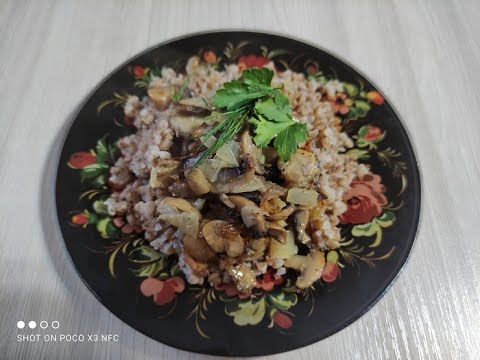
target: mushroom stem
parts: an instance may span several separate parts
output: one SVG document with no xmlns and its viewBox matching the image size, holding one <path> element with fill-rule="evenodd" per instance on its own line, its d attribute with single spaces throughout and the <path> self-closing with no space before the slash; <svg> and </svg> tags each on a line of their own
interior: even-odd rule
<svg viewBox="0 0 480 360">
<path fill-rule="evenodd" d="M 192 168 L 184 172 L 185 177 L 192 191 L 197 195 L 203 195 L 211 191 L 211 183 L 207 179 L 203 173 L 199 168 Z"/>
<path fill-rule="evenodd" d="M 236 211 L 240 214 L 244 223 L 248 228 L 252 228 L 259 234 L 265 234 L 267 229 L 265 217 L 268 213 L 263 210 L 259 207 L 252 201 L 244 197 L 236 195 L 234 195 L 227 197 L 235 206 Z"/>
<path fill-rule="evenodd" d="M 296 286 L 300 289 L 305 289 L 309 287 L 316 281 L 321 277 L 322 273 L 325 263 L 325 258 L 324 253 L 318 250 L 313 250 L 310 254 L 305 256 L 299 255 L 294 255 L 288 258 L 285 262 L 284 266 L 298 271 L 301 273 L 296 282 Z"/>
</svg>

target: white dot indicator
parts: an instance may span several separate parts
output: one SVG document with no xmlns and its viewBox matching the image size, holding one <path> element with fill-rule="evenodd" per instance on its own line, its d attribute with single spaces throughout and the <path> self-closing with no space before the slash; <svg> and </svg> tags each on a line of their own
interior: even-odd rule
<svg viewBox="0 0 480 360">
<path fill-rule="evenodd" d="M 18 321 L 17 324 L 17 328 L 22 329 L 25 327 L 25 322 L 23 321 Z"/>
<path fill-rule="evenodd" d="M 28 324 L 29 328 L 31 329 L 35 329 L 37 325 L 35 321 L 30 321 Z"/>
<path fill-rule="evenodd" d="M 40 324 L 39 324 L 42 329 L 46 329 L 48 326 L 48 322 L 46 321 L 41 321 Z"/>
<path fill-rule="evenodd" d="M 51 326 L 53 327 L 51 328 L 57 329 L 59 326 L 59 322 L 57 321 L 52 321 Z"/>
</svg>

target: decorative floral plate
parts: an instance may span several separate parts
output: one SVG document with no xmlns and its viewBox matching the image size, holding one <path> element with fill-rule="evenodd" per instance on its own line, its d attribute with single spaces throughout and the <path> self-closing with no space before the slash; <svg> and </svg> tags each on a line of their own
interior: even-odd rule
<svg viewBox="0 0 480 360">
<path fill-rule="evenodd" d="M 125 322 L 143 333 L 168 345 L 191 351 L 220 355 L 244 356 L 273 354 L 305 346 L 333 334 L 357 319 L 379 299 L 395 278 L 407 259 L 415 237 L 420 211 L 420 182 L 416 160 L 406 132 L 398 116 L 381 93 L 360 73 L 331 54 L 310 45 L 280 36 L 249 32 L 213 32 L 184 37 L 152 48 L 123 64 L 105 79 L 88 98 L 76 116 L 65 140 L 58 167 L 56 194 L 58 218 L 68 251 L 80 275 L 91 290 L 106 307 Z M 194 286 L 186 283 L 174 257 L 166 257 L 149 247 L 140 230 L 133 228 L 121 218 L 109 216 L 103 202 L 114 189 L 108 181 L 109 170 L 118 155 L 116 140 L 135 131 L 130 121 L 123 113 L 123 105 L 128 94 L 145 96 L 148 83 L 165 65 L 184 72 L 187 59 L 195 54 L 208 66 L 222 68 L 225 64 L 236 63 L 243 67 L 262 66 L 271 59 L 278 70 L 291 69 L 322 81 L 336 79 L 343 83 L 343 91 L 337 93 L 331 104 L 344 129 L 355 140 L 355 147 L 349 150 L 357 153 L 360 161 L 370 165 L 372 173 L 354 180 L 344 198 L 348 210 L 341 216 L 342 238 L 340 249 L 328 252 L 326 267 L 321 280 L 305 292 L 296 292 L 289 277 L 276 278 L 269 271 L 258 281 L 252 299 L 239 295 L 233 286 Z"/>
</svg>

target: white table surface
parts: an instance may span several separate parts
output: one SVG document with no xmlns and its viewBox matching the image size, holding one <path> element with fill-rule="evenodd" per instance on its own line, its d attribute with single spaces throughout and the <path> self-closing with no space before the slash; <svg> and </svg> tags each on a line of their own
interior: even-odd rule
<svg viewBox="0 0 480 360">
<path fill-rule="evenodd" d="M 0 359 L 197 359 L 201 356 L 168 347 L 148 338 L 124 324 L 98 302 L 79 278 L 67 256 L 57 224 L 53 199 L 55 167 L 62 137 L 73 113 L 82 100 L 105 75 L 131 56 L 154 44 L 186 33 L 222 28 L 240 28 L 272 31 L 304 39 L 330 50 L 352 63 L 378 84 L 401 114 L 414 142 L 423 177 L 423 210 L 420 230 L 409 262 L 393 286 L 377 305 L 352 325 L 319 343 L 275 357 L 279 359 L 400 359 L 480 359 L 480 233 L 480 158 L 479 153 L 480 117 L 480 1 L 277 1 L 259 0 L 213 1 L 140 1 L 88 0 L 76 1 L 0 0 Z M 115 343 L 16 342 L 17 320 L 58 320 L 63 330 L 73 333 L 117 333 L 122 341 Z"/>
</svg>

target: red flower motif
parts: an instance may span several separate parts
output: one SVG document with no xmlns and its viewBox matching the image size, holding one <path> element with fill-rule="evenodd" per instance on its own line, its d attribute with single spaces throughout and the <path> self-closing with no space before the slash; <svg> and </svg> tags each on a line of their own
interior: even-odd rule
<svg viewBox="0 0 480 360">
<path fill-rule="evenodd" d="M 306 68 L 307 72 L 312 75 L 316 74 L 318 71 L 317 66 L 313 64 L 309 64 Z"/>
<path fill-rule="evenodd" d="M 280 311 L 277 311 L 272 317 L 272 319 L 275 323 L 278 326 L 283 329 L 287 329 L 291 327 L 293 323 L 292 319 L 284 313 Z"/>
<path fill-rule="evenodd" d="M 185 289 L 185 284 L 184 280 L 180 277 L 176 276 L 176 277 L 169 278 L 169 279 L 165 281 L 172 286 L 176 293 L 180 293 L 184 291 Z"/>
<path fill-rule="evenodd" d="M 156 305 L 161 306 L 172 302 L 177 294 L 183 292 L 185 288 L 185 284 L 183 279 L 179 277 L 173 277 L 164 281 L 154 278 L 148 278 L 143 281 L 140 286 L 140 290 L 143 295 L 147 297 L 153 296 L 153 300 Z"/>
<path fill-rule="evenodd" d="M 89 152 L 77 152 L 71 156 L 68 162 L 69 166 L 75 169 L 81 169 L 89 165 L 96 163 L 96 155 L 93 154 Z"/>
<path fill-rule="evenodd" d="M 132 68 L 132 71 L 135 77 L 141 78 L 142 77 L 145 75 L 145 68 L 137 65 Z"/>
<path fill-rule="evenodd" d="M 120 228 L 125 225 L 125 221 L 124 218 L 120 217 L 116 217 L 114 218 L 113 219 L 113 223 L 116 227 Z"/>
<path fill-rule="evenodd" d="M 225 295 L 229 297 L 237 297 L 241 299 L 245 299 L 250 297 L 250 294 L 239 293 L 236 287 L 233 283 L 222 283 L 220 284 L 215 284 L 215 289 L 219 291 L 224 291 Z"/>
<path fill-rule="evenodd" d="M 113 224 L 122 231 L 122 233 L 126 234 L 127 235 L 134 233 L 133 232 L 137 233 L 141 233 L 143 230 L 141 226 L 139 225 L 134 225 L 126 222 L 123 218 L 119 217 L 115 217 L 113 220 Z"/>
<path fill-rule="evenodd" d="M 277 285 L 281 284 L 283 282 L 283 278 L 281 277 L 275 278 L 272 270 L 269 270 L 264 274 L 263 279 L 257 279 L 257 281 L 255 285 L 256 288 L 261 288 L 265 291 L 269 292 L 269 291 L 273 290 L 274 286 Z"/>
<path fill-rule="evenodd" d="M 87 224 L 89 219 L 88 214 L 84 213 L 80 213 L 72 216 L 71 221 L 73 224 L 78 225 L 85 225 Z"/>
<path fill-rule="evenodd" d="M 367 98 L 372 102 L 378 105 L 379 105 L 383 104 L 384 100 L 383 96 L 377 91 L 371 91 L 367 93 Z"/>
<path fill-rule="evenodd" d="M 383 206 L 387 204 L 387 199 L 383 194 L 385 191 L 385 187 L 381 182 L 381 177 L 372 173 L 368 173 L 362 177 L 354 179 L 351 184 L 349 190 L 347 190 L 343 196 L 343 200 L 347 205 L 347 211 L 340 216 L 340 222 L 343 224 L 351 223 L 352 224 L 362 224 L 370 222 L 374 217 L 380 215 Z"/>
<path fill-rule="evenodd" d="M 343 115 L 347 114 L 350 110 L 351 102 L 351 100 L 347 99 L 347 95 L 343 93 L 338 93 L 334 96 L 329 96 L 327 99 L 329 100 L 333 113 L 339 113 Z"/>
<path fill-rule="evenodd" d="M 335 281 L 338 276 L 339 272 L 339 268 L 337 263 L 333 262 L 327 262 L 323 270 L 322 274 L 322 278 L 324 282 L 329 283 Z"/>
<path fill-rule="evenodd" d="M 259 55 L 259 56 L 252 54 L 248 55 L 241 56 L 238 60 L 238 65 L 241 70 L 243 70 L 247 68 L 256 67 L 262 67 L 269 62 L 269 59 L 264 56 Z"/>
<path fill-rule="evenodd" d="M 209 64 L 215 64 L 217 61 L 217 57 L 214 51 L 213 51 L 209 49 L 207 50 L 205 50 L 202 55 L 204 61 Z"/>
<path fill-rule="evenodd" d="M 368 130 L 364 138 L 367 141 L 374 141 L 382 136 L 383 134 L 382 130 L 379 127 L 368 125 Z"/>
<path fill-rule="evenodd" d="M 128 223 L 124 225 L 121 229 L 121 231 L 125 234 L 131 234 L 134 230 L 134 226 L 132 224 Z"/>
</svg>

